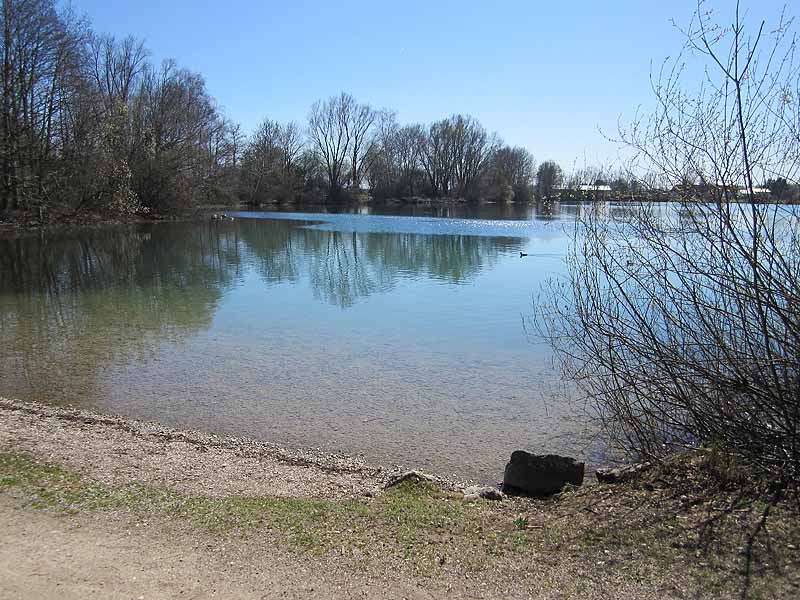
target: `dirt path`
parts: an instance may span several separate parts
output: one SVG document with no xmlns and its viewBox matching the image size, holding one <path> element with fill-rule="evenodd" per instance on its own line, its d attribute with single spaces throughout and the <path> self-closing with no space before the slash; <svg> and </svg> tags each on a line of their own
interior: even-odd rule
<svg viewBox="0 0 800 600">
<path fill-rule="evenodd" d="M 151 599 L 180 598 L 192 599 L 221 598 L 229 599 L 300 598 L 432 598 L 431 594 L 414 585 L 395 580 L 390 582 L 361 575 L 332 575 L 319 565 L 262 547 L 257 550 L 260 561 L 241 564 L 238 547 L 227 549 L 180 531 L 167 522 L 130 526 L 102 518 L 66 517 L 22 507 L 9 498 L 0 497 L 0 596 L 5 600 L 84 600 L 88 598 Z"/>
<path fill-rule="evenodd" d="M 546 499 L 506 498 L 500 502 L 468 501 L 453 483 L 418 483 L 383 489 L 390 472 L 347 457 L 311 451 L 292 451 L 244 438 L 225 438 L 128 419 L 0 399 L 0 599 L 169 598 L 540 598 L 623 599 L 707 597 L 739 598 L 744 575 L 746 535 L 759 519 L 758 505 L 734 490 L 709 497 L 699 481 L 705 471 L 687 464 L 668 483 L 659 478 L 622 486 L 586 486 Z M 755 596 L 793 599 L 800 588 L 800 522 L 792 505 L 772 509 L 768 536 L 755 540 L 749 574 Z"/>
<path fill-rule="evenodd" d="M 81 599 L 93 597 L 102 598 L 162 598 L 167 597 L 208 598 L 217 596 L 216 590 L 225 590 L 224 598 L 259 598 L 252 589 L 216 568 L 202 550 L 182 546 L 175 540 L 164 540 L 149 530 L 133 531 L 126 529 L 115 531 L 97 522 L 89 524 L 52 515 L 42 511 L 30 516 L 27 509 L 16 507 L 5 499 L 0 505 L 0 524 L 3 534 L 0 544 L 0 595 L 7 599 Z"/>
</svg>

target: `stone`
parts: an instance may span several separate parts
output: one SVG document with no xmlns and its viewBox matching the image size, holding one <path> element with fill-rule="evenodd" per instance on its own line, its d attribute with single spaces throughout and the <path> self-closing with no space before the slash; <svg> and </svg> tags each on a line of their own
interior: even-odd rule
<svg viewBox="0 0 800 600">
<path fill-rule="evenodd" d="M 595 474 L 598 482 L 606 484 L 613 484 L 620 483 L 634 479 L 637 475 L 651 466 L 651 463 L 640 463 L 613 468 L 603 468 L 597 469 Z"/>
<path fill-rule="evenodd" d="M 473 486 L 465 488 L 463 491 L 464 495 L 464 500 L 471 501 L 482 499 L 498 501 L 503 499 L 504 495 L 502 491 L 494 487 L 488 486 Z"/>
<path fill-rule="evenodd" d="M 534 495 L 550 495 L 560 492 L 567 483 L 577 486 L 582 485 L 585 467 L 584 463 L 578 462 L 573 458 L 554 455 L 536 455 L 522 450 L 518 450 L 513 452 L 504 472 L 503 489 L 506 493 L 512 493 Z"/>
<path fill-rule="evenodd" d="M 421 482 L 425 481 L 430 482 L 436 482 L 436 478 L 421 472 L 412 470 L 393 477 L 385 484 L 384 488 L 388 489 L 401 483 L 406 481 Z"/>
</svg>

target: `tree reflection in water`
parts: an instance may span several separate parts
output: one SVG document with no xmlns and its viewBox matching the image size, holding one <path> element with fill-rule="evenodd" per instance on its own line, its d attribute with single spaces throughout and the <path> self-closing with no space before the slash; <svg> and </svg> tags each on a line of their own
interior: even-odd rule
<svg viewBox="0 0 800 600">
<path fill-rule="evenodd" d="M 467 450 L 472 458 L 469 475 L 478 476 L 506 451 L 504 444 L 550 436 L 549 448 L 557 450 L 581 423 L 564 419 L 541 399 L 550 397 L 549 365 L 525 339 L 518 315 L 528 307 L 535 280 L 559 264 L 561 238 L 553 226 L 544 227 L 536 244 L 555 253 L 547 259 L 518 258 L 532 241 L 523 237 L 482 235 L 357 232 L 303 227 L 308 223 L 286 220 L 239 219 L 230 221 L 109 228 L 0 239 L 0 395 L 77 405 L 224 432 L 261 436 L 279 442 L 364 453 L 378 460 L 418 462 L 422 455 L 441 461 L 430 468 L 457 469 L 457 457 Z M 465 448 L 477 427 L 480 438 L 497 442 Z M 549 418 L 559 419 L 559 428 L 552 427 Z"/>
<path fill-rule="evenodd" d="M 43 400 L 61 396 L 60 389 L 69 388 L 82 402 L 91 401 L 95 376 L 100 370 L 135 357 L 146 357 L 161 339 L 182 337 L 208 326 L 224 291 L 232 286 L 241 275 L 237 234 L 191 225 L 172 225 L 82 231 L 79 235 L 27 236 L 0 240 L 0 335 L 4 394 L 14 393 Z"/>
<path fill-rule="evenodd" d="M 253 264 L 265 282 L 276 283 L 299 280 L 302 274 L 306 274 L 317 298 L 326 302 L 343 307 L 350 307 L 360 298 L 391 290 L 401 278 L 425 277 L 455 284 L 467 282 L 496 261 L 499 254 L 519 251 L 523 242 L 520 238 L 455 235 L 424 235 L 408 233 L 364 233 L 332 231 L 305 228 L 306 222 L 244 219 L 235 223 Z"/>
</svg>

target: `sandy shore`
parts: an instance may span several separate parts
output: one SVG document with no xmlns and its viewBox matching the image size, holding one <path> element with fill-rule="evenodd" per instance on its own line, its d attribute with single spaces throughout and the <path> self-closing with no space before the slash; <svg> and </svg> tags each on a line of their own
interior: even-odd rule
<svg viewBox="0 0 800 600">
<path fill-rule="evenodd" d="M 307 498 L 347 498 L 373 494 L 396 472 L 369 465 L 355 458 L 309 450 L 289 450 L 247 438 L 221 437 L 198 431 L 173 429 L 156 423 L 0 398 L 0 447 L 46 457 L 102 483 L 114 486 L 136 483 L 193 494 L 215 497 L 234 495 Z"/>
</svg>

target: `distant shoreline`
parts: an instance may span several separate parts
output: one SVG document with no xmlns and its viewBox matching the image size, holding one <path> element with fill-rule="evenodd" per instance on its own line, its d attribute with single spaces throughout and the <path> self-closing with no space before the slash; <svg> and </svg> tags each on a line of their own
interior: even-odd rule
<svg viewBox="0 0 800 600">
<path fill-rule="evenodd" d="M 205 221 L 214 213 L 224 213 L 228 211 L 272 211 L 289 210 L 301 212 L 305 209 L 341 209 L 395 207 L 478 207 L 482 206 L 533 207 L 556 203 L 603 203 L 662 204 L 679 201 L 672 197 L 629 198 L 615 197 L 600 199 L 570 196 L 536 201 L 515 202 L 483 201 L 476 202 L 460 198 L 431 198 L 425 197 L 391 198 L 362 202 L 345 200 L 326 202 L 274 202 L 258 204 L 218 205 L 199 206 L 175 213 L 155 214 L 102 214 L 87 212 L 52 211 L 45 214 L 43 221 L 36 212 L 0 213 L 0 236 L 19 232 L 68 230 L 111 226 L 175 222 Z M 758 203 L 791 206 L 795 204 L 771 199 L 763 199 Z M 747 200 L 742 200 L 731 204 L 745 204 Z M 697 199 L 696 204 L 711 202 Z"/>
<path fill-rule="evenodd" d="M 2 220 L 4 215 L 0 215 L 0 235 L 24 232 L 47 231 L 53 231 L 127 225 L 194 220 L 196 217 L 185 215 L 99 215 L 95 213 L 61 214 L 49 216 L 43 221 L 39 220 L 38 216 L 30 213 L 21 213 Z"/>
</svg>

